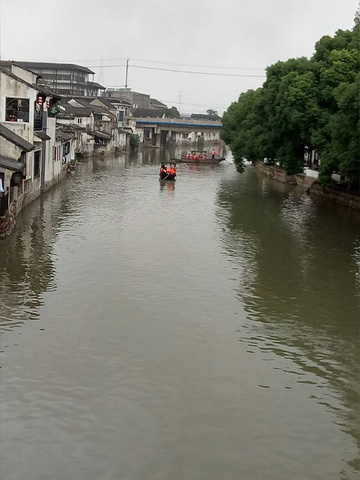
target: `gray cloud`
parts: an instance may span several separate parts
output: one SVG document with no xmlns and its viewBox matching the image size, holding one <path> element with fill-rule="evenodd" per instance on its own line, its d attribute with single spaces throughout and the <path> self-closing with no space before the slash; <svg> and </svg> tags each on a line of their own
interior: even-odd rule
<svg viewBox="0 0 360 480">
<path fill-rule="evenodd" d="M 158 99 L 180 107 L 183 112 L 203 112 L 208 108 L 225 109 L 243 91 L 261 86 L 264 78 L 198 75 L 137 68 L 132 65 L 169 69 L 245 75 L 262 75 L 267 66 L 277 61 L 295 57 L 312 55 L 315 43 L 324 35 L 334 35 L 335 30 L 352 28 L 354 15 L 358 5 L 358 0 L 237 0 L 138 0 L 134 2 L 119 0 L 1 0 L 1 55 L 3 59 L 43 61 L 72 62 L 92 67 L 96 74 L 95 80 L 107 86 L 123 85 L 125 81 L 125 66 L 126 59 L 130 58 L 129 85 L 133 90 L 145 92 Z"/>
</svg>

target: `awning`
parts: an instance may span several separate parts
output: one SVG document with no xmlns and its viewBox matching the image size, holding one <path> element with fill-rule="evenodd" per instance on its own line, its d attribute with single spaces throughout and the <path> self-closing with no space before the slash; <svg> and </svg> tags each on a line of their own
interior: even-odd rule
<svg viewBox="0 0 360 480">
<path fill-rule="evenodd" d="M 111 136 L 103 132 L 95 131 L 93 132 L 88 132 L 91 134 L 99 138 L 105 139 L 107 140 L 111 140 Z"/>
<path fill-rule="evenodd" d="M 5 168 L 5 169 L 17 172 L 21 172 L 24 168 L 24 164 L 20 163 L 15 159 L 7 157 L 0 155 L 0 167 Z"/>
<path fill-rule="evenodd" d="M 30 152 L 31 151 L 35 148 L 34 145 L 15 133 L 11 130 L 4 126 L 5 125 L 0 124 L 0 136 L 1 136 L 7 140 L 14 144 L 26 152 Z"/>
<path fill-rule="evenodd" d="M 61 140 L 66 142 L 71 140 L 72 139 L 72 135 L 61 130 L 57 130 L 56 133 L 56 140 Z"/>
<path fill-rule="evenodd" d="M 46 134 L 42 131 L 34 131 L 34 135 L 43 141 L 49 140 L 52 138 Z M 39 140 L 35 139 L 33 140 L 37 141 Z"/>
</svg>

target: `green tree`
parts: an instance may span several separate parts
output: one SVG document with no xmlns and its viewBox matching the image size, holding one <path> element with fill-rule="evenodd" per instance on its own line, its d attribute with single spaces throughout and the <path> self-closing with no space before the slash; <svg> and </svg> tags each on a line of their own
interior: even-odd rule
<svg viewBox="0 0 360 480">
<path fill-rule="evenodd" d="M 305 150 L 316 150 L 320 155 L 321 162 L 319 180 L 324 184 L 330 184 L 332 173 L 337 172 L 345 178 L 350 188 L 359 188 L 360 176 L 359 114 L 360 102 L 359 96 L 360 46 L 360 26 L 358 20 L 352 31 L 338 30 L 334 37 L 324 36 L 316 43 L 314 56 L 309 60 L 304 57 L 276 63 L 268 68 L 266 80 L 259 90 L 250 90 L 240 95 L 238 101 L 231 104 L 223 116 L 221 138 L 231 147 L 238 170 L 242 171 L 244 158 L 252 159 L 266 159 L 272 163 L 276 160 L 290 175 L 303 171 Z"/>
<path fill-rule="evenodd" d="M 172 106 L 172 107 L 165 110 L 165 116 L 169 118 L 180 118 L 180 114 L 178 110 L 175 106 Z"/>
<path fill-rule="evenodd" d="M 330 126 L 331 141 L 322 152 L 321 160 L 320 181 L 324 184 L 330 184 L 332 172 L 338 172 L 345 180 L 349 189 L 356 191 L 360 191 L 360 122 L 359 118 L 360 100 L 360 74 L 359 72 L 351 84 L 342 83 L 336 90 L 335 96 L 339 110 L 331 117 Z"/>
<path fill-rule="evenodd" d="M 132 150 L 136 150 L 139 146 L 140 142 L 140 138 L 139 135 L 135 134 L 131 134 L 130 137 L 129 141 L 130 149 Z"/>
<path fill-rule="evenodd" d="M 234 102 L 223 115 L 222 120 L 223 128 L 221 132 L 221 137 L 231 148 L 236 166 L 239 172 L 243 172 L 243 161 L 245 158 L 252 161 L 262 158 L 262 143 L 260 140 L 264 134 L 261 123 L 261 89 L 256 90 L 250 90 L 240 95 L 238 102 Z"/>
<path fill-rule="evenodd" d="M 285 168 L 288 175 L 303 172 L 305 147 L 311 147 L 311 127 L 316 121 L 318 110 L 316 92 L 314 87 L 315 77 L 312 66 L 305 57 L 297 59 L 291 59 L 286 62 L 278 62 L 267 69 L 267 79 L 263 85 L 264 110 L 271 141 L 271 153 L 275 155 L 281 166 Z"/>
<path fill-rule="evenodd" d="M 356 86 L 358 82 L 357 75 L 360 69 L 360 44 L 359 40 L 360 26 L 358 25 L 351 31 L 344 31 L 340 30 L 335 34 L 334 38 L 324 37 L 316 44 L 316 51 L 311 60 L 315 67 L 317 79 L 319 114 L 317 122 L 313 129 L 312 136 L 312 142 L 319 154 L 321 162 L 319 180 L 326 185 L 332 183 L 332 173 L 339 173 L 346 178 L 351 188 L 358 184 L 359 169 L 356 165 L 359 161 L 359 154 L 356 161 L 356 148 L 359 153 L 357 123 L 356 118 L 359 114 L 359 102 L 355 106 L 351 102 L 351 97 L 356 103 Z M 355 151 L 353 146 L 357 144 Z"/>
<path fill-rule="evenodd" d="M 354 17 L 354 21 L 355 25 L 356 26 L 360 25 L 360 3 L 359 1 L 359 5 Z"/>
</svg>

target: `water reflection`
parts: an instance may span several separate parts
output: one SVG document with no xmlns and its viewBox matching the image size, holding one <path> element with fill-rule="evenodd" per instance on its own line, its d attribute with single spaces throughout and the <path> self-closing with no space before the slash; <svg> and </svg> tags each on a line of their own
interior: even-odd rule
<svg viewBox="0 0 360 480">
<path fill-rule="evenodd" d="M 59 222 L 53 224 L 52 217 L 58 209 L 63 209 L 64 213 L 67 209 L 66 200 L 57 192 L 46 202 L 38 200 L 34 202 L 27 208 L 26 217 L 20 215 L 17 220 L 17 225 L 12 235 L 1 242 L 0 269 L 0 329 L 5 329 L 17 326 L 27 320 L 37 319 L 39 315 L 38 309 L 43 304 L 42 295 L 44 291 L 56 289 L 52 246 L 53 240 L 61 226 Z"/>
<path fill-rule="evenodd" d="M 172 193 L 175 189 L 175 181 L 173 181 L 159 180 L 160 190 L 161 191 L 165 191 L 169 193 Z"/>
<path fill-rule="evenodd" d="M 229 256 L 236 280 L 238 296 L 243 303 L 251 323 L 239 329 L 240 340 L 248 343 L 250 348 L 259 348 L 268 359 L 276 355 L 292 361 L 297 366 L 292 371 L 288 365 L 279 368 L 294 376 L 298 384 L 312 386 L 310 396 L 320 404 L 327 404 L 344 430 L 350 433 L 359 445 L 359 292 L 359 249 L 360 229 L 357 213 L 309 197 L 301 190 L 274 182 L 259 176 L 255 170 L 249 168 L 242 177 L 222 181 L 218 193 L 218 218 L 223 230 L 222 240 L 224 249 Z M 331 397 L 326 390 L 329 385 L 337 393 Z M 358 470 L 360 466 L 349 462 Z"/>
<path fill-rule="evenodd" d="M 242 176 L 226 163 L 216 167 L 179 165 L 177 183 L 159 183 L 160 151 L 155 150 L 115 158 L 101 157 L 79 164 L 76 173 L 22 213 L 13 236 L 0 243 L 0 301 L 10 324 L 41 316 L 36 324 L 29 322 L 19 331 L 2 332 L 7 347 L 2 366 L 2 421 L 5 425 L 2 441 L 2 470 L 6 478 L 64 478 L 64 470 L 80 479 L 121 475 L 125 478 L 251 478 L 255 476 L 281 479 L 320 478 L 355 478 L 360 467 L 351 461 L 357 439 L 358 332 L 354 299 L 359 293 L 359 237 L 358 216 L 303 195 L 303 191 L 266 181 L 250 166 Z M 342 475 L 330 471 L 344 465 Z"/>
</svg>

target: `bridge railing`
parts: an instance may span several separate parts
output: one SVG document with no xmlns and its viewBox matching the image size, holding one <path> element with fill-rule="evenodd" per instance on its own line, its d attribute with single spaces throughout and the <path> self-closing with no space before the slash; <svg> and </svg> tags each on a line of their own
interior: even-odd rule
<svg viewBox="0 0 360 480">
<path fill-rule="evenodd" d="M 213 127 L 218 128 L 222 128 L 222 123 L 218 121 L 203 120 L 185 119 L 180 119 L 174 118 L 176 119 L 164 118 L 144 118 L 136 117 L 138 118 L 133 117 L 132 120 L 135 120 L 137 124 L 152 124 L 161 125 L 192 126 Z"/>
</svg>

